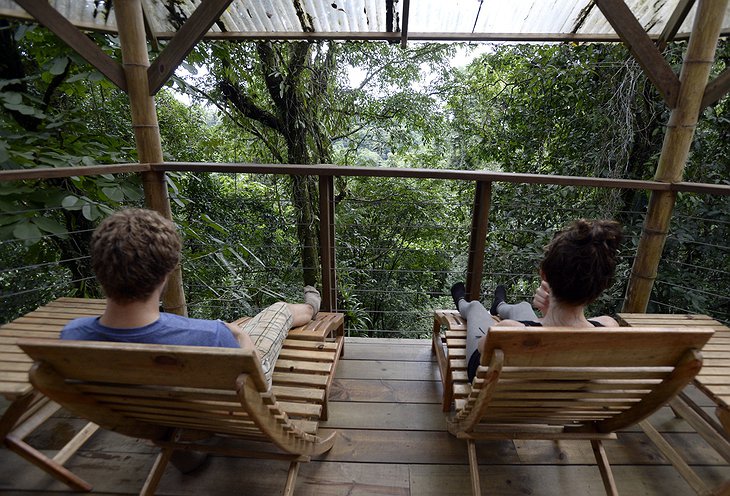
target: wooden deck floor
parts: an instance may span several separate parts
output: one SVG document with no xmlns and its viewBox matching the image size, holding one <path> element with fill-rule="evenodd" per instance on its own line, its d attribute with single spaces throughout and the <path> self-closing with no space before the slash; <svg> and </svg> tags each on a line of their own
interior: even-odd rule
<svg viewBox="0 0 730 496">
<path fill-rule="evenodd" d="M 439 402 L 441 390 L 437 367 L 431 356 L 429 341 L 347 338 L 345 358 L 339 364 L 330 402 L 330 419 L 323 428 L 339 430 L 339 437 L 331 452 L 301 467 L 296 489 L 296 495 L 466 495 L 470 493 L 466 444 L 451 437 L 445 430 L 445 423 Z M 478 450 L 484 495 L 605 495 L 589 442 L 516 442 L 480 442 Z M 169 467 L 157 492 L 166 495 L 280 494 L 286 479 L 286 463 L 213 456 L 204 468 L 187 477 Z M 94 485 L 94 494 L 137 494 L 154 458 L 155 450 L 143 442 L 106 432 L 98 432 L 68 464 L 73 471 Z M 604 443 L 622 495 L 693 495 L 693 491 L 637 428 L 621 432 L 617 441 Z M 695 433 L 666 407 L 652 418 L 652 422 L 690 460 L 694 468 L 713 486 L 730 477 L 730 467 Z M 53 494 L 70 493 L 65 487 L 4 448 L 0 450 L 0 493 L 4 495 Z M 61 412 L 30 437 L 32 445 L 47 450 L 57 449 L 83 421 Z M 705 402 L 709 413 L 713 409 Z"/>
</svg>

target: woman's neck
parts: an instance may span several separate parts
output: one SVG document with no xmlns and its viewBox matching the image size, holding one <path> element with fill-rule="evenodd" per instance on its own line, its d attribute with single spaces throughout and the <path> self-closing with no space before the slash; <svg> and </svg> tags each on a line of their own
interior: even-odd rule
<svg viewBox="0 0 730 496">
<path fill-rule="evenodd" d="M 590 327 L 591 325 L 586 318 L 584 314 L 585 305 L 568 305 L 551 298 L 550 304 L 547 313 L 541 320 L 543 326 L 560 327 Z"/>
<path fill-rule="evenodd" d="M 118 329 L 144 327 L 158 320 L 160 316 L 159 307 L 159 294 L 153 294 L 148 299 L 144 300 L 129 302 L 121 302 L 108 298 L 106 308 L 99 322 L 105 326 Z"/>
</svg>

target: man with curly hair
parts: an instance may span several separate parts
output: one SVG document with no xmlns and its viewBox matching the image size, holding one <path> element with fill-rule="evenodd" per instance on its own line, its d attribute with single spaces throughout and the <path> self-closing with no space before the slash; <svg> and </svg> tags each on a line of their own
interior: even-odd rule
<svg viewBox="0 0 730 496">
<path fill-rule="evenodd" d="M 61 339 L 67 339 L 241 348 L 254 348 L 257 352 L 270 387 L 275 362 L 290 328 L 306 324 L 317 314 L 320 304 L 320 296 L 316 289 L 310 286 L 305 287 L 303 303 L 276 302 L 241 326 L 216 320 L 200 320 L 159 311 L 160 298 L 169 275 L 180 262 L 181 242 L 173 223 L 153 210 L 129 208 L 119 211 L 104 220 L 93 233 L 90 246 L 92 268 L 107 297 L 106 308 L 102 316 L 76 319 L 68 324 L 61 333 Z"/>
</svg>

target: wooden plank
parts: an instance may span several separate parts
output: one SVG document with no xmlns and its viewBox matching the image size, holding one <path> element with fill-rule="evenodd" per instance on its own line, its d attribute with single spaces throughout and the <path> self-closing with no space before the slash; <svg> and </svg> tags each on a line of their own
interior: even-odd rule
<svg viewBox="0 0 730 496">
<path fill-rule="evenodd" d="M 670 328 L 608 328 L 597 333 L 593 330 L 580 330 L 568 328 L 542 328 L 494 327 L 490 331 L 485 344 L 483 360 L 491 356 L 493 349 L 502 349 L 507 359 L 505 366 L 557 366 L 568 363 L 576 367 L 585 366 L 598 367 L 608 365 L 615 367 L 623 366 L 670 365 L 677 363 L 686 350 L 692 348 L 700 349 L 712 335 L 712 331 L 702 327 L 690 328 L 682 330 Z M 621 348 L 616 348 L 616 343 L 623 343 Z"/>
<path fill-rule="evenodd" d="M 352 343 L 351 338 L 347 338 L 346 343 L 348 348 L 346 357 L 350 360 L 375 360 L 388 361 L 431 362 L 435 359 L 430 348 L 415 344 L 411 346 L 374 346 L 370 344 Z"/>
<path fill-rule="evenodd" d="M 251 373 L 256 370 L 254 352 L 250 350 L 202 347 L 124 343 L 112 343 L 67 341 L 23 340 L 20 345 L 30 355 L 39 360 L 54 359 L 54 367 L 66 377 L 87 380 L 114 382 L 118 378 L 117 371 L 124 370 L 128 375 L 127 379 L 137 384 L 148 384 L 152 376 L 158 385 L 198 387 L 228 389 L 234 384 L 238 375 L 242 373 Z M 62 359 L 65 354 L 73 354 L 77 360 L 70 362 Z M 262 373 L 258 378 L 261 388 L 265 387 Z M 134 351 L 134 353 L 118 353 L 122 349 Z"/>
<path fill-rule="evenodd" d="M 593 496 L 606 496 L 598 470 L 595 466 L 542 466 L 480 465 L 481 494 L 511 495 L 516 494 L 538 494 L 542 496 L 561 496 L 570 495 Z M 619 494 L 634 495 L 656 495 L 697 496 L 671 466 L 613 466 Z M 462 496 L 470 493 L 468 465 L 412 465 L 411 470 L 411 492 L 420 496 Z M 717 482 L 723 480 L 722 474 L 709 468 L 700 471 L 706 480 Z"/>
<path fill-rule="evenodd" d="M 329 420 L 320 423 L 321 427 L 337 429 L 365 429 L 410 430 L 444 431 L 446 426 L 443 414 L 438 404 L 425 404 L 413 403 L 409 404 L 348 402 L 334 402 L 329 403 L 330 416 Z"/>
<path fill-rule="evenodd" d="M 345 379 L 335 377 L 329 396 L 331 401 L 380 402 L 409 403 L 436 403 L 440 402 L 442 391 L 441 383 L 437 381 L 417 381 L 370 379 Z"/>
<path fill-rule="evenodd" d="M 466 451 L 463 441 L 459 440 L 445 431 L 399 430 L 383 430 L 347 429 L 344 438 L 338 441 L 330 452 L 319 457 L 329 462 L 406 463 L 428 463 L 432 464 L 467 463 Z M 486 463 L 520 463 L 512 441 L 489 441 L 477 444 L 477 454 Z M 320 433 L 324 435 L 334 430 L 329 428 L 321 428 Z"/>
<path fill-rule="evenodd" d="M 359 379 L 408 380 L 427 380 L 440 381 L 438 369 L 431 362 L 408 362 L 386 361 L 362 361 L 342 360 L 338 366 L 334 377 L 345 379 Z"/>
<path fill-rule="evenodd" d="M 296 360 L 278 359 L 275 363 L 275 371 L 279 371 L 289 373 L 303 373 L 324 374 L 328 374 L 332 368 L 332 363 L 309 362 Z"/>
</svg>

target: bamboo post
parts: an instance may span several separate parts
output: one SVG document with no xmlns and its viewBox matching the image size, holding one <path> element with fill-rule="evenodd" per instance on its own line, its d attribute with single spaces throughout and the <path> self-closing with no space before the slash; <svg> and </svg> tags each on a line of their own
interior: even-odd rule
<svg viewBox="0 0 730 496">
<path fill-rule="evenodd" d="M 672 111 L 667 127 L 661 154 L 654 179 L 661 182 L 674 183 L 681 181 L 701 108 L 701 103 L 715 55 L 716 47 L 728 0 L 700 0 L 680 76 L 680 89 L 676 107 Z M 631 313 L 645 312 L 647 307 L 668 232 L 676 197 L 676 192 L 652 191 L 650 200 L 626 295 L 623 311 Z"/>
<path fill-rule="evenodd" d="M 114 3 L 122 52 L 123 67 L 126 79 L 139 163 L 159 163 L 163 161 L 162 149 L 154 99 L 150 94 L 147 70 L 150 64 L 148 56 L 142 7 L 140 0 L 119 0 Z M 146 206 L 160 213 L 168 219 L 173 219 L 167 190 L 165 172 L 142 172 L 145 201 Z M 165 311 L 182 315 L 188 315 L 182 283 L 181 269 L 179 265 L 171 274 L 162 298 Z"/>
</svg>

